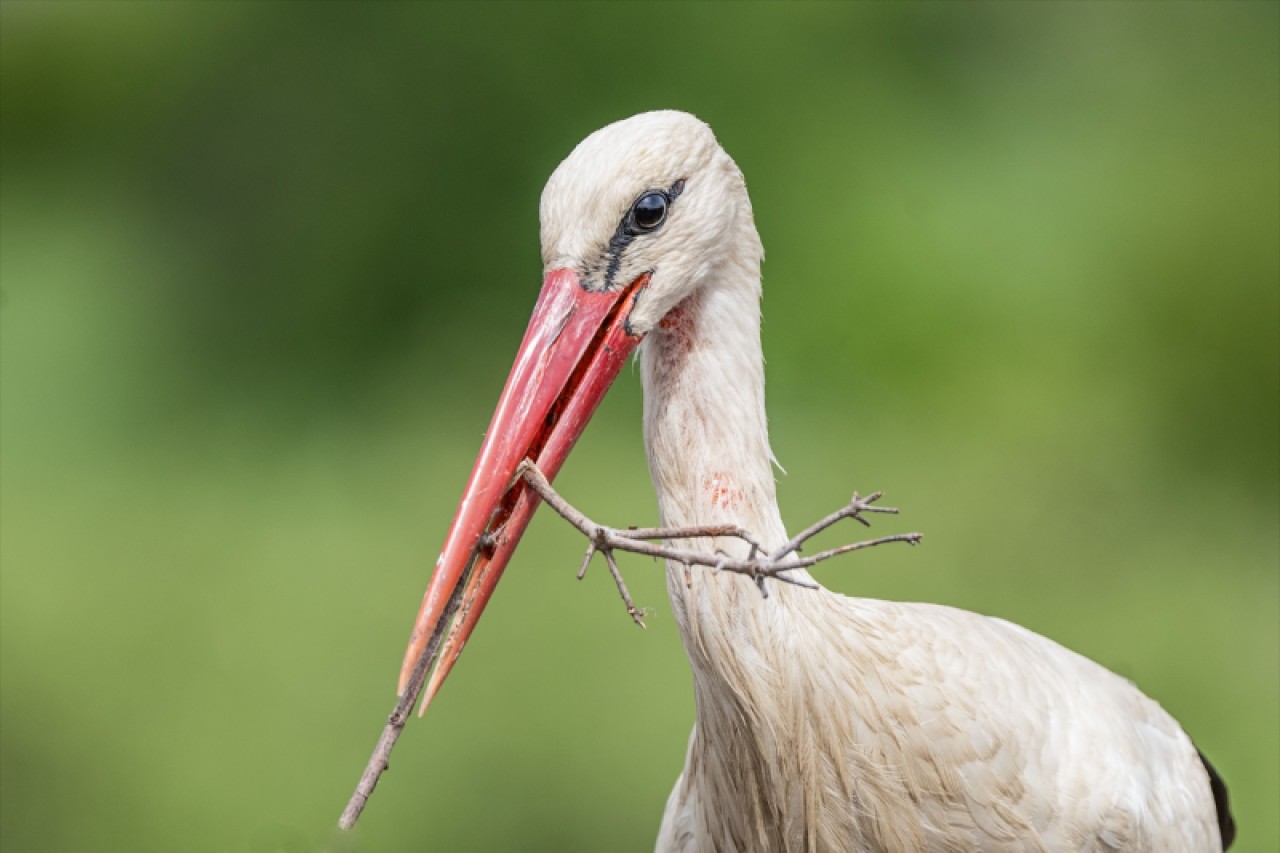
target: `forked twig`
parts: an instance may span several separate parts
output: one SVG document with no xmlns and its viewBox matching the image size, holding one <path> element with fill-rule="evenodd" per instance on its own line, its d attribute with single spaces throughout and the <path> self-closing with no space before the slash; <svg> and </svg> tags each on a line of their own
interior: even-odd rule
<svg viewBox="0 0 1280 853">
<path fill-rule="evenodd" d="M 870 526 L 863 513 L 898 514 L 898 509 L 875 505 L 884 492 L 876 492 L 864 498 L 854 492 L 849 504 L 812 524 L 769 555 L 749 532 L 735 525 L 715 525 L 687 528 L 642 528 L 620 529 L 599 525 L 565 500 L 553 487 L 534 463 L 526 458 L 517 469 L 515 480 L 523 479 L 546 503 L 588 539 L 588 547 L 578 574 L 582 579 L 593 556 L 598 552 L 603 554 L 631 616 L 637 624 L 644 625 L 621 578 L 612 551 L 624 551 L 667 560 L 689 567 L 696 565 L 744 575 L 755 580 L 762 594 L 768 598 L 765 580 L 773 580 L 807 588 L 817 588 L 814 584 L 787 576 L 785 572 L 806 568 L 838 555 L 894 542 L 918 543 L 923 538 L 921 533 L 896 534 L 848 544 L 803 557 L 794 556 L 808 540 L 842 520 L 850 517 L 865 526 Z M 648 540 L 735 537 L 751 547 L 747 558 L 736 558 L 721 552 L 711 553 L 656 544 Z"/>
<path fill-rule="evenodd" d="M 624 551 L 666 560 L 683 565 L 688 582 L 693 565 L 744 575 L 754 580 L 762 595 L 768 598 L 767 579 L 812 589 L 817 585 L 784 573 L 809 567 L 838 555 L 893 542 L 919 543 L 923 536 L 919 533 L 898 534 L 847 544 L 804 557 L 796 556 L 807 541 L 847 517 L 869 527 L 863 515 L 873 513 L 897 514 L 898 509 L 875 505 L 884 493 L 878 491 L 864 498 L 855 493 L 849 504 L 809 526 L 769 555 L 749 531 L 734 525 L 711 525 L 687 528 L 611 528 L 595 523 L 561 497 L 534 463 L 527 459 L 520 464 L 508 490 L 521 480 L 589 541 L 578 575 L 581 580 L 596 552 L 602 554 L 632 620 L 643 628 L 645 611 L 635 606 L 615 560 L 614 551 Z M 436 657 L 445 631 L 459 608 L 464 583 L 457 585 L 390 716 L 358 784 L 337 825 L 344 830 L 350 830 L 358 820 L 382 773 L 388 768 L 389 755 L 419 697 Z M 720 551 L 712 553 L 653 543 L 702 538 L 735 538 L 750 546 L 747 558 L 737 558 Z M 463 576 L 468 576 L 481 549 L 491 542 L 488 531 L 475 545 Z"/>
</svg>

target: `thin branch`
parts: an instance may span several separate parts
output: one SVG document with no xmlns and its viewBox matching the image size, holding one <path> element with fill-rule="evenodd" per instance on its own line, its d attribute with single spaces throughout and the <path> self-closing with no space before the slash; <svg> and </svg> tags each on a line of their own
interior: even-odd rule
<svg viewBox="0 0 1280 853">
<path fill-rule="evenodd" d="M 736 525 L 723 524 L 721 525 L 708 525 L 683 528 L 630 528 L 613 530 L 617 535 L 636 540 L 706 538 L 715 538 L 724 537 L 741 539 L 752 547 L 751 556 L 763 552 L 763 548 L 749 531 Z"/>
<path fill-rule="evenodd" d="M 624 581 L 611 550 L 604 550 L 604 557 L 621 596 L 626 606 L 628 613 L 636 624 L 642 628 L 647 627 L 643 620 L 644 612 L 635 606 Z"/>
<path fill-rule="evenodd" d="M 863 512 L 898 514 L 898 508 L 873 506 L 876 501 L 883 496 L 883 492 L 878 491 L 864 499 L 854 492 L 850 504 L 816 522 L 799 533 L 771 555 L 771 559 L 778 560 L 790 553 L 798 551 L 804 542 L 843 519 L 852 518 L 868 528 L 871 524 L 859 514 Z"/>
</svg>

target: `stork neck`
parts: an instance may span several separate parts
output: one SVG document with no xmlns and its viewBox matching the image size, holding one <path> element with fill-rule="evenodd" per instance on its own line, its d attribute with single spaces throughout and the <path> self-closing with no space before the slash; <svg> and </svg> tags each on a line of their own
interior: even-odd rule
<svg viewBox="0 0 1280 853">
<path fill-rule="evenodd" d="M 664 525 L 676 527 L 732 523 L 748 529 L 766 548 L 775 548 L 787 539 L 778 509 L 765 411 L 763 357 L 760 336 L 760 282 L 758 253 L 754 260 L 730 263 L 714 278 L 670 312 L 646 340 L 642 368 L 648 460 Z M 712 610 L 722 614 L 723 606 L 747 593 L 758 601 L 761 596 L 749 579 L 696 572 L 686 579 L 683 567 L 670 567 L 668 585 L 678 621 L 687 632 L 698 619 L 693 610 L 697 591 L 705 585 L 705 596 L 718 599 Z M 711 550 L 718 548 L 743 557 L 747 553 L 744 543 L 722 539 L 691 545 Z"/>
<path fill-rule="evenodd" d="M 830 620 L 814 614 L 828 600 L 814 591 L 774 581 L 765 600 L 750 577 L 667 563 L 667 585 L 673 611 L 692 670 L 697 720 L 684 777 L 673 797 L 708 807 L 696 817 L 724 843 L 706 844 L 721 849 L 804 849 L 806 808 L 793 807 L 806 799 L 806 778 L 790 759 L 778 763 L 776 735 L 808 719 L 809 688 L 817 681 L 797 643 L 796 624 L 826 625 Z M 765 411 L 763 359 L 760 336 L 759 244 L 753 227 L 740 234 L 734 261 L 676 308 L 646 338 L 642 364 L 647 452 L 663 524 L 674 527 L 732 523 L 749 530 L 763 547 L 772 551 L 788 540 L 777 505 Z M 682 542 L 682 546 L 746 557 L 749 546 L 735 538 Z M 824 737 L 816 740 L 830 747 L 806 752 L 806 756 L 839 754 L 839 742 Z M 794 572 L 792 578 L 811 580 L 805 572 Z M 731 804 L 721 812 L 715 804 Z"/>
</svg>

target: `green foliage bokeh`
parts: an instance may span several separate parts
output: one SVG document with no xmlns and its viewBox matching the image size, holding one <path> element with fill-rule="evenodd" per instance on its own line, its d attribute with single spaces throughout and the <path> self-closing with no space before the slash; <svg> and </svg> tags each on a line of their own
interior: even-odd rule
<svg viewBox="0 0 1280 853">
<path fill-rule="evenodd" d="M 600 125 L 648 108 L 684 108 L 707 120 L 746 173 L 765 247 L 765 343 L 783 512 L 794 527 L 841 503 L 852 489 L 884 488 L 906 515 L 877 527 L 925 531 L 922 548 L 872 553 L 821 568 L 822 581 L 851 594 L 949 603 L 1019 621 L 1129 676 L 1180 719 L 1232 786 L 1244 852 L 1280 847 L 1280 581 L 1277 524 L 1280 243 L 1280 6 L 1270 3 L 832 4 L 31 3 L 0 4 L 0 291 L 2 848 L 6 851 L 321 850 L 388 712 L 407 630 L 538 287 L 537 202 L 543 180 L 577 141 Z M 655 565 L 623 561 L 636 600 L 655 609 L 647 633 L 631 628 L 603 572 L 573 582 L 582 542 L 564 526 L 540 516 L 448 686 L 426 719 L 411 723 L 359 829 L 359 850 L 650 850 L 693 715 L 689 677 Z M 622 524 L 657 520 L 640 442 L 638 378 L 625 372 L 559 480 L 563 492 L 597 519 Z"/>
</svg>

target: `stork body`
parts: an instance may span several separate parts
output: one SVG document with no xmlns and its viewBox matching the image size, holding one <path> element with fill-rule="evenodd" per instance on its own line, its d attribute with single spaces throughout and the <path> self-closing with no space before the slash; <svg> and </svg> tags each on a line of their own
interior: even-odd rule
<svg viewBox="0 0 1280 853">
<path fill-rule="evenodd" d="M 1220 850 L 1210 781 L 1194 746 L 1173 719 L 1126 680 L 1046 639 L 1005 621 L 941 606 L 850 598 L 822 589 L 775 585 L 765 600 L 749 579 L 668 567 L 668 591 L 694 675 L 697 717 L 685 769 L 669 800 L 657 847 L 663 851 Z M 682 527 L 725 522 L 757 531 L 767 551 L 788 541 L 776 502 L 764 413 L 762 352 L 759 341 L 759 244 L 748 216 L 741 217 L 730 263 L 646 338 L 642 375 L 650 466 L 664 526 Z M 742 543 L 721 540 L 705 547 L 743 550 Z"/>
<path fill-rule="evenodd" d="M 686 764 L 669 799 L 657 842 L 658 851 L 1161 851 L 1218 851 L 1233 832 L 1221 784 L 1176 721 L 1129 682 L 1053 642 L 1008 622 L 946 607 L 851 598 L 825 590 L 774 583 L 764 599 L 748 577 L 667 567 L 672 607 L 693 672 L 697 715 Z M 527 453 L 555 472 L 580 428 L 570 408 L 530 411 L 522 385 L 527 353 L 572 337 L 585 308 L 549 319 L 567 275 L 589 300 L 618 299 L 573 375 L 553 394 L 563 407 L 600 391 L 596 364 L 641 341 L 647 453 L 663 524 L 672 528 L 730 522 L 752 531 L 768 551 L 788 541 L 776 500 L 765 414 L 759 307 L 761 248 L 741 174 L 705 125 L 685 113 L 644 113 L 589 136 L 554 173 L 542 198 L 542 234 L 547 283 L 424 604 L 405 667 L 411 667 L 443 613 L 443 593 L 466 586 L 461 613 L 448 636 L 427 697 L 433 695 L 461 648 L 537 500 L 515 490 L 499 501 L 493 484 L 510 482 L 505 460 Z M 486 518 L 496 548 L 471 575 L 449 576 L 454 542 L 475 543 L 466 513 Z M 515 423 L 542 420 L 535 436 L 509 451 L 490 447 L 512 433 L 507 410 L 519 409 Z M 723 538 L 701 546 L 745 556 L 745 544 Z M 544 356 L 537 376 L 557 374 L 553 355 Z M 658 205 L 663 218 L 648 228 Z"/>
</svg>

